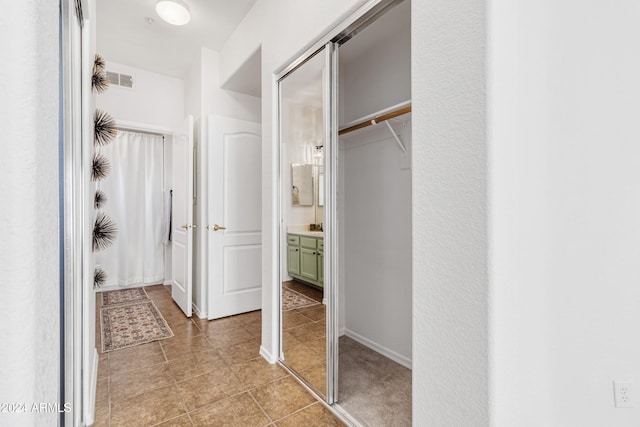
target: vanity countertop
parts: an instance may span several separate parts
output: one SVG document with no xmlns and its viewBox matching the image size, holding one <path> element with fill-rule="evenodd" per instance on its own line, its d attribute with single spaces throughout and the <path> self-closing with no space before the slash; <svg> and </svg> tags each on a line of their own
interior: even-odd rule
<svg viewBox="0 0 640 427">
<path fill-rule="evenodd" d="M 314 237 L 324 237 L 324 235 L 323 231 L 289 231 L 288 234 L 292 234 L 305 236 Z"/>
</svg>

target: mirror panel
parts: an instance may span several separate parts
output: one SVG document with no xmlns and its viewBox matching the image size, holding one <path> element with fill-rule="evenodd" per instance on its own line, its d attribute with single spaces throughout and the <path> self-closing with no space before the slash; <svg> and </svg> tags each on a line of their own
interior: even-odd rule
<svg viewBox="0 0 640 427">
<path fill-rule="evenodd" d="M 313 188 L 313 165 L 309 164 L 291 164 L 292 174 L 292 206 L 313 206 L 313 197 L 314 193 Z"/>
<path fill-rule="evenodd" d="M 324 209 L 318 207 L 319 196 L 318 177 L 323 165 L 324 125 L 326 56 L 322 50 L 279 81 L 280 128 L 279 132 L 281 195 L 280 209 L 281 213 L 280 243 L 281 259 L 280 273 L 281 281 L 281 362 L 294 372 L 321 396 L 327 397 L 326 376 L 326 313 L 324 283 L 324 234 L 321 230 L 321 225 L 324 221 Z"/>
</svg>

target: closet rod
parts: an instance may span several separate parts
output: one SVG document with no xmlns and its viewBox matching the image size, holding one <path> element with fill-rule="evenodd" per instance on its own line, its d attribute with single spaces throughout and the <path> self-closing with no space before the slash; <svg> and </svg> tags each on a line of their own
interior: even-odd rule
<svg viewBox="0 0 640 427">
<path fill-rule="evenodd" d="M 356 124 L 343 129 L 339 130 L 338 134 L 341 135 L 385 121 L 410 112 L 412 111 L 411 104 L 407 106 L 403 107 L 385 114 L 375 117 L 370 120 L 366 120 Z"/>
</svg>

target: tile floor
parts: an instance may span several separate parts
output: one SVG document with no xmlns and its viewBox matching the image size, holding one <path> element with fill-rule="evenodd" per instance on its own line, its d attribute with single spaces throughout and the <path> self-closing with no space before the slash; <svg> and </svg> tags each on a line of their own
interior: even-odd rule
<svg viewBox="0 0 640 427">
<path fill-rule="evenodd" d="M 398 426 L 411 426 L 411 403 L 412 374 L 410 370 L 346 336 L 339 338 L 339 387 L 338 404 L 362 424 L 371 427 Z M 326 384 L 326 348 L 325 305 L 320 305 L 292 310 L 283 313 L 283 350 L 285 354 L 285 364 L 303 377 L 319 394 L 324 395 Z M 282 284 L 319 302 L 323 301 L 321 291 L 294 281 L 287 281 Z"/>
<path fill-rule="evenodd" d="M 283 312 L 282 321 L 283 328 L 282 343 L 285 365 L 296 372 L 321 396 L 325 396 L 326 384 L 326 305 L 316 305 Z M 322 299 L 322 291 L 293 281 L 285 281 L 282 286 L 289 288 L 321 303 Z"/>
<path fill-rule="evenodd" d="M 268 364 L 259 354 L 261 327 L 260 311 L 209 321 L 196 318 L 187 319 L 172 300 L 168 287 L 158 285 L 145 288 L 175 334 L 172 338 L 107 353 L 100 354 L 96 404 L 95 426 L 237 426 L 241 427 L 260 426 L 345 426 L 317 401 L 280 366 Z M 98 319 L 96 339 L 99 352 L 101 348 Z"/>
</svg>

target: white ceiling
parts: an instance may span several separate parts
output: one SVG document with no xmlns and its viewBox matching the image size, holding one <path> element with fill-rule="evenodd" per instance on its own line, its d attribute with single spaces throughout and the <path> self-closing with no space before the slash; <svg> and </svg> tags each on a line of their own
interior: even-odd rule
<svg viewBox="0 0 640 427">
<path fill-rule="evenodd" d="M 218 51 L 257 0 L 185 0 L 191 9 L 191 21 L 183 26 L 174 26 L 163 21 L 156 15 L 155 8 L 156 0 L 97 0 L 97 52 L 107 60 L 183 79 L 196 56 L 198 49 L 202 46 Z M 152 18 L 154 23 L 147 23 L 146 18 Z"/>
</svg>

